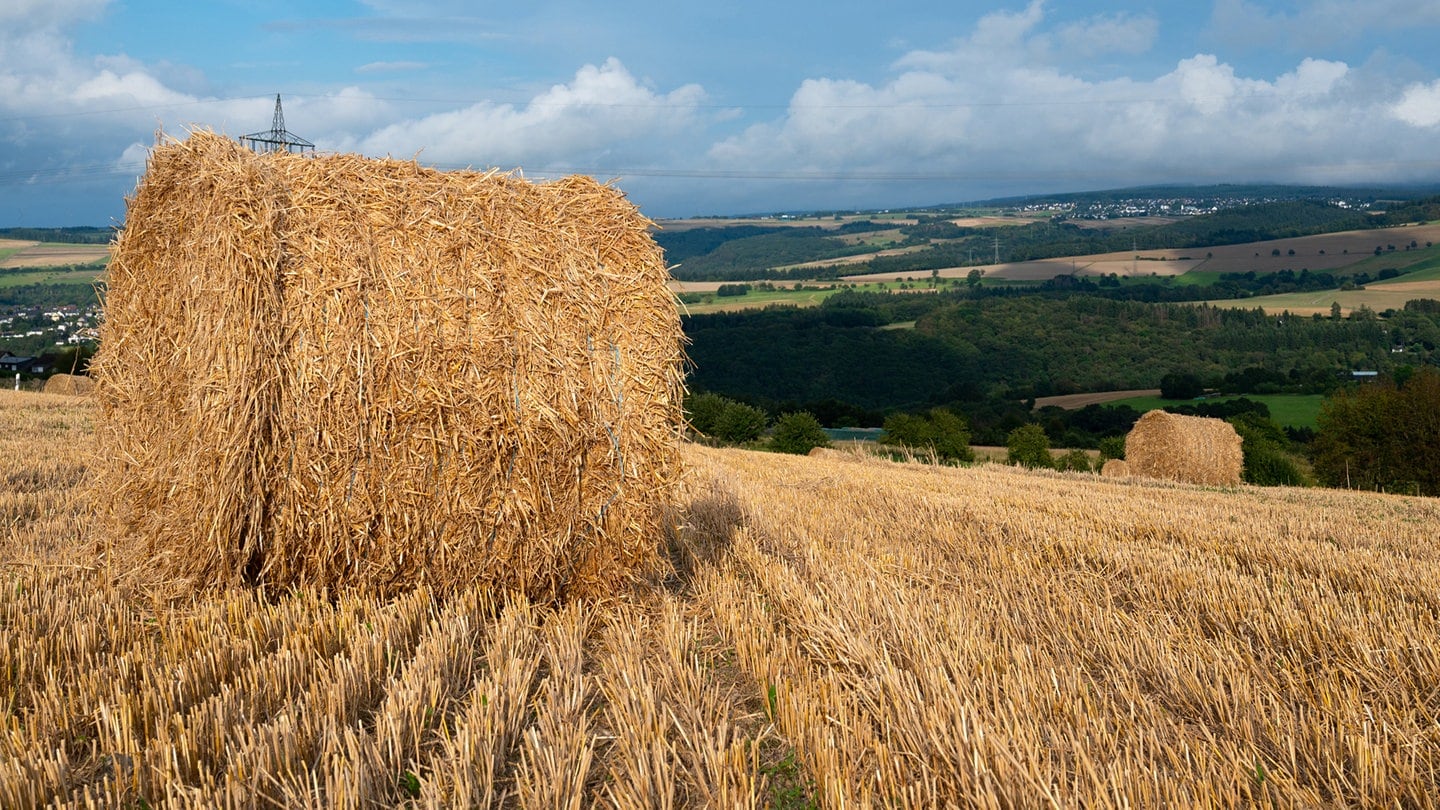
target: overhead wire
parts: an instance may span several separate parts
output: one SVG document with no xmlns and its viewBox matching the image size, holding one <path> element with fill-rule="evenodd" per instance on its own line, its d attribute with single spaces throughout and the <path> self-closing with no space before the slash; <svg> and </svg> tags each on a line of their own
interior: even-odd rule
<svg viewBox="0 0 1440 810">
<path fill-rule="evenodd" d="M 539 177 L 581 173 L 604 178 L 632 178 L 809 182 L 959 182 L 979 180 L 995 181 L 1061 177 L 1075 179 L 1100 176 L 1100 172 L 1081 169 L 1062 170 L 872 171 L 858 170 L 848 171 L 781 169 L 744 170 L 679 167 L 600 167 L 560 165 L 523 168 L 523 174 Z M 1094 100 L 1052 99 L 965 101 L 939 103 L 917 102 L 874 104 L 767 105 L 763 104 L 730 105 L 693 102 L 676 103 L 660 100 L 653 103 L 587 103 L 579 106 L 607 108 L 656 108 L 741 110 L 776 109 L 895 110 L 1155 103 L 1166 99 L 1137 97 Z M 0 166 L 0 186 L 47 185 L 144 173 L 144 161 L 112 161 L 30 167 Z M 241 101 L 269 101 L 272 95 L 239 96 L 157 104 L 0 117 L 0 124 L 59 118 L 158 111 Z M 1369 170 L 1436 169 L 1440 161 L 1378 161 L 1363 165 L 1353 163 L 1272 165 L 1268 168 L 1291 171 L 1364 168 Z M 506 104 L 511 102 L 485 99 L 367 96 L 370 101 L 457 105 Z M 476 164 L 426 163 L 440 169 L 472 168 Z M 531 97 L 516 106 L 551 106 L 546 102 Z M 1268 92 L 1249 92 L 1243 98 L 1281 95 Z M 312 101 L 335 98 L 296 95 L 295 99 Z M 1199 177 L 1222 172 L 1196 167 Z"/>
</svg>

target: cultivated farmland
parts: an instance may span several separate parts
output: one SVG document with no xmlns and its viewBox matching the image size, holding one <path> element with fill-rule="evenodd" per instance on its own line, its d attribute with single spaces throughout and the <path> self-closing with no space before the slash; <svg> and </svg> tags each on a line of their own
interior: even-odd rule
<svg viewBox="0 0 1440 810">
<path fill-rule="evenodd" d="M 0 391 L 0 699 L 0 806 L 102 806 L 735 807 L 776 805 L 940 807 L 1436 806 L 1440 776 L 1440 547 L 1440 501 L 1333 491 L 1197 487 L 999 468 L 932 468 L 833 454 L 815 459 L 686 447 L 687 480 L 661 564 L 634 589 L 597 601 L 551 607 L 466 590 L 443 602 L 420 590 L 385 602 L 350 593 L 229 591 L 189 598 L 162 581 L 115 579 L 79 498 L 92 436 L 90 405 L 77 398 Z"/>
<path fill-rule="evenodd" d="M 108 258 L 109 250 L 107 245 L 44 243 L 22 240 L 0 239 L 0 269 L 27 267 L 40 267 L 100 263 Z"/>
<path fill-rule="evenodd" d="M 1440 262 L 1432 262 L 1430 267 L 1389 280 L 1370 284 L 1355 290 L 1327 290 L 1303 293 L 1292 293 L 1210 302 L 1212 306 L 1252 309 L 1261 308 L 1270 313 L 1289 312 L 1294 315 L 1329 315 L 1333 304 L 1339 303 L 1342 313 L 1348 314 L 1363 306 L 1377 312 L 1393 309 L 1403 309 L 1408 301 L 1418 299 L 1440 299 Z"/>
</svg>

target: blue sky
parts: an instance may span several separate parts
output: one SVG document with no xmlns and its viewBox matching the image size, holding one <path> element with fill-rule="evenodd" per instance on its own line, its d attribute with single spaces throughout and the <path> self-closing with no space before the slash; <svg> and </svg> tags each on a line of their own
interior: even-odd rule
<svg viewBox="0 0 1440 810">
<path fill-rule="evenodd" d="M 403 157 L 442 167 L 517 168 L 536 180 L 579 171 L 615 182 L 651 217 L 929 204 L 1022 194 L 1174 182 L 1433 183 L 1440 179 L 1440 4 L 1432 0 L 1225 0 L 1179 3 L 1025 0 L 1010 2 L 789 2 L 461 2 L 212 0 L 201 4 L 129 0 L 7 0 L 0 12 L 0 225 L 106 224 L 119 220 L 158 129 L 179 136 L 196 126 L 236 135 L 269 128 L 275 93 L 282 93 L 288 128 L 328 150 Z"/>
</svg>

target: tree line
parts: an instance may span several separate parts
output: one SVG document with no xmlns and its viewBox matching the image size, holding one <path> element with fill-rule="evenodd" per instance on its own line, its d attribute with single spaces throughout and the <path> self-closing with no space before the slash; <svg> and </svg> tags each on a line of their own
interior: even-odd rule
<svg viewBox="0 0 1440 810">
<path fill-rule="evenodd" d="M 115 237 L 116 229 L 108 227 L 76 226 L 72 227 L 54 227 L 50 228 L 20 227 L 0 228 L 0 238 L 30 241 L 81 244 L 107 244 Z"/>
</svg>

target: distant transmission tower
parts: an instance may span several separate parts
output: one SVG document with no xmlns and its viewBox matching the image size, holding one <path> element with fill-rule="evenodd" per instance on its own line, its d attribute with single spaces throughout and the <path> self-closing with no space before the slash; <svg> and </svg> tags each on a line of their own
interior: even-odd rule
<svg viewBox="0 0 1440 810">
<path fill-rule="evenodd" d="M 281 103 L 280 95 L 277 93 L 271 130 L 252 133 L 239 137 L 241 144 L 258 153 L 303 153 L 307 151 L 314 151 L 315 147 L 313 143 L 286 130 Z"/>
</svg>

